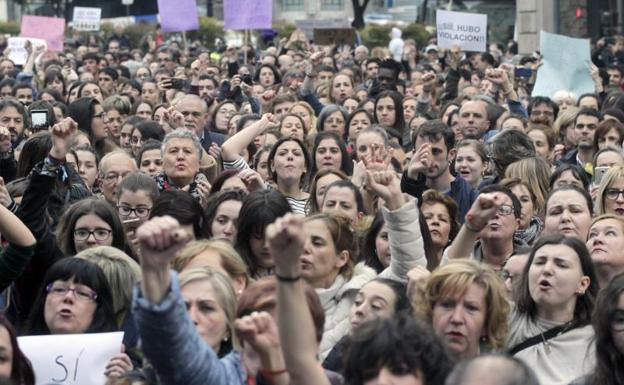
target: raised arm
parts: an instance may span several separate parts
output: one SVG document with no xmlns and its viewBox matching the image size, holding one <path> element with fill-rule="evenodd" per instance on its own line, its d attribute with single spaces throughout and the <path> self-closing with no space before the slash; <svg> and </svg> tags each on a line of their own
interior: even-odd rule
<svg viewBox="0 0 624 385">
<path fill-rule="evenodd" d="M 389 267 L 382 272 L 380 276 L 403 282 L 407 282 L 407 273 L 416 266 L 426 267 L 427 263 L 422 236 L 419 224 L 419 212 L 415 200 L 406 198 L 401 191 L 400 180 L 394 171 L 367 171 L 367 186 L 385 202 L 382 211 L 389 234 L 391 259 Z"/>
<path fill-rule="evenodd" d="M 164 384 L 177 385 L 213 384 L 218 385 L 243 384 L 243 376 L 239 356 L 234 352 L 219 360 L 215 353 L 202 339 L 187 314 L 175 273 L 169 271 L 169 262 L 182 247 L 190 240 L 190 236 L 173 217 L 165 216 L 152 219 L 138 228 L 137 233 L 141 252 L 140 257 L 143 280 L 140 286 L 141 290 L 135 290 L 133 305 L 133 312 L 142 342 L 143 352 L 153 365 Z"/>
<path fill-rule="evenodd" d="M 473 248 L 475 240 L 482 229 L 486 226 L 488 222 L 496 213 L 501 203 L 502 197 L 497 193 L 489 193 L 485 194 L 480 194 L 475 201 L 466 215 L 466 219 L 459 232 L 451 244 L 448 249 L 448 259 L 453 259 L 469 257 Z"/>
<path fill-rule="evenodd" d="M 221 156 L 223 160 L 231 162 L 235 161 L 241 157 L 240 154 L 257 136 L 262 134 L 271 126 L 276 123 L 276 119 L 272 114 L 268 113 L 263 115 L 261 119 L 240 131 L 224 142 L 221 149 Z"/>
<path fill-rule="evenodd" d="M 326 375 L 317 359 L 318 346 L 315 335 L 315 329 L 310 311 L 307 305 L 301 274 L 301 268 L 299 258 L 302 253 L 304 244 L 303 225 L 303 218 L 292 214 L 288 214 L 267 227 L 266 236 L 275 264 L 275 271 L 278 284 L 278 314 L 279 334 L 282 346 L 283 355 L 292 384 L 303 385 L 330 385 Z"/>
</svg>

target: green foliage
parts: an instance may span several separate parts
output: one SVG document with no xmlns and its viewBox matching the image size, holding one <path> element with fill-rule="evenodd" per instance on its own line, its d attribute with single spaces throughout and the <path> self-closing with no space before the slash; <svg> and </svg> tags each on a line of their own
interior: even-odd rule
<svg viewBox="0 0 624 385">
<path fill-rule="evenodd" d="M 363 44 L 370 48 L 373 48 L 379 46 L 383 47 L 387 47 L 390 40 L 390 32 L 393 25 L 387 25 L 367 24 L 364 28 L 360 30 L 361 39 Z"/>
<path fill-rule="evenodd" d="M 19 35 L 20 31 L 20 25 L 15 21 L 4 21 L 0 22 L 0 33 L 5 34 L 9 34 L 13 36 Z"/>
<path fill-rule="evenodd" d="M 215 39 L 225 37 L 225 33 L 222 22 L 214 18 L 204 16 L 200 16 L 200 26 L 199 30 L 190 32 L 188 34 L 188 38 L 191 40 L 200 40 L 207 48 L 211 49 L 215 49 Z"/>
<path fill-rule="evenodd" d="M 288 39 L 295 30 L 297 26 L 293 23 L 286 20 L 282 20 L 277 22 L 273 23 L 273 29 L 274 29 L 279 32 L 278 33 L 278 40 L 282 38 L 284 38 Z"/>
<path fill-rule="evenodd" d="M 138 23 L 131 25 L 127 26 L 124 31 L 128 36 L 132 47 L 139 47 L 145 36 L 149 34 L 154 32 L 154 25 L 146 23 Z"/>
<path fill-rule="evenodd" d="M 403 39 L 415 39 L 418 49 L 422 48 L 426 46 L 427 42 L 431 35 L 426 29 L 425 25 L 417 23 L 409 23 L 406 27 L 402 28 L 403 33 L 402 35 Z"/>
</svg>

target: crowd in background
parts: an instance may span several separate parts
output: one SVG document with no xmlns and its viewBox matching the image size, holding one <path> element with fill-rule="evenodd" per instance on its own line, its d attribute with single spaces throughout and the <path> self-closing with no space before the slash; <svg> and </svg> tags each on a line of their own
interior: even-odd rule
<svg viewBox="0 0 624 385">
<path fill-rule="evenodd" d="M 14 385 L 34 385 L 33 368 L 17 345 L 16 336 L 124 331 L 123 345 L 105 368 L 108 384 L 450 384 L 624 384 L 624 90 L 624 36 L 614 36 L 595 41 L 588 69 L 596 90 L 579 96 L 562 89 L 551 97 L 531 96 L 541 55 L 519 55 L 516 43 L 492 44 L 481 54 L 437 47 L 434 37 L 422 48 L 394 27 L 389 47 L 319 46 L 296 36 L 261 47 L 231 43 L 212 53 L 198 44 L 189 49 L 161 34 L 147 36 L 137 48 L 119 26 L 111 36 L 90 35 L 66 46 L 62 54 L 27 45 L 27 63 L 18 67 L 5 55 L 0 58 L 0 232 L 4 244 L 0 258 L 0 375 Z"/>
</svg>

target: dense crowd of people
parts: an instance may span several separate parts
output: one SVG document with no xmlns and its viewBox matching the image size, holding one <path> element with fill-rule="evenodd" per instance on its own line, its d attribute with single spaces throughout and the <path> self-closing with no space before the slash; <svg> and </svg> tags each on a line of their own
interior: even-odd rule
<svg viewBox="0 0 624 385">
<path fill-rule="evenodd" d="M 624 385 L 624 76 L 624 36 L 609 37 L 595 42 L 588 71 L 595 84 L 595 92 L 578 95 L 563 89 L 551 97 L 531 96 L 541 56 L 518 54 L 517 44 L 490 45 L 487 52 L 476 53 L 439 49 L 433 37 L 423 49 L 394 29 L 389 47 L 321 46 L 293 37 L 259 47 L 231 44 L 212 52 L 196 42 L 186 48 L 157 34 L 134 48 L 120 27 L 110 37 L 93 34 L 67 45 L 61 54 L 27 44 L 28 60 L 21 67 L 12 62 L 7 51 L 0 59 L 0 233 L 4 244 L 0 258 L 0 375 L 13 385 L 34 385 L 33 366 L 17 346 L 16 336 L 123 331 L 123 345 L 105 368 L 107 384 L 311 384 L 491 384 Z"/>
</svg>

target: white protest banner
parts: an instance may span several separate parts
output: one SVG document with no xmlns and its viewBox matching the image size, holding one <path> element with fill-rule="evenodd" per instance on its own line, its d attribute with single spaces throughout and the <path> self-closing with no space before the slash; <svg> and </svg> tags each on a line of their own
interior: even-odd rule
<svg viewBox="0 0 624 385">
<path fill-rule="evenodd" d="M 104 374 L 105 368 L 112 357 L 120 352 L 124 332 L 114 332 L 112 333 L 73 334 L 18 337 L 18 344 L 20 348 L 31 362 L 35 373 L 36 385 L 55 383 L 67 385 L 104 385 L 107 380 Z"/>
<path fill-rule="evenodd" d="M 552 98 L 556 92 L 562 90 L 571 92 L 577 95 L 595 92 L 595 86 L 590 74 L 589 65 L 591 61 L 591 51 L 589 39 L 581 39 L 540 31 L 540 51 L 542 55 L 541 65 L 538 70 L 532 96 L 546 96 Z"/>
<path fill-rule="evenodd" d="M 73 25 L 73 29 L 80 31 L 100 31 L 101 12 L 101 8 L 87 7 L 74 7 L 73 12 L 73 17 L 72 21 Z"/>
<path fill-rule="evenodd" d="M 455 45 L 459 45 L 463 51 L 486 52 L 487 30 L 487 15 L 481 14 L 437 10 L 436 16 L 437 32 L 437 43 L 440 48 L 449 49 Z"/>
<path fill-rule="evenodd" d="M 30 40 L 34 51 L 34 49 L 39 46 L 47 47 L 46 41 L 41 39 L 32 38 L 16 37 L 9 37 L 7 42 L 9 50 L 9 58 L 17 65 L 23 65 L 26 63 L 28 56 L 26 49 L 24 48 L 26 41 Z"/>
</svg>

